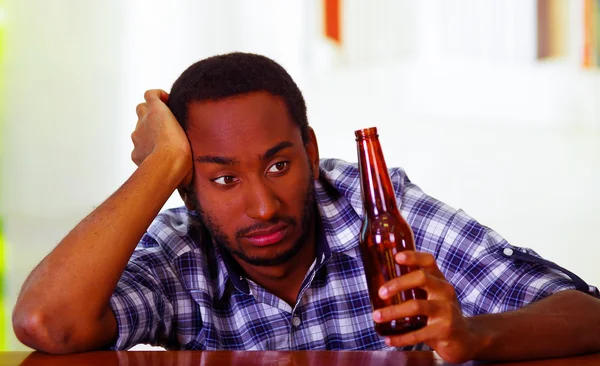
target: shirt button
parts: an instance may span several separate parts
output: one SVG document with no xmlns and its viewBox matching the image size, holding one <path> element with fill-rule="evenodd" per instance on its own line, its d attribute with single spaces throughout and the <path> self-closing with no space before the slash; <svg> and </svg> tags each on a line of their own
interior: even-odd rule
<svg viewBox="0 0 600 366">
<path fill-rule="evenodd" d="M 292 320 L 292 324 L 294 327 L 298 327 L 301 323 L 301 319 L 298 317 L 294 317 Z"/>
<path fill-rule="evenodd" d="M 513 250 L 510 248 L 505 248 L 503 251 L 504 255 L 509 256 L 513 255 Z"/>
</svg>

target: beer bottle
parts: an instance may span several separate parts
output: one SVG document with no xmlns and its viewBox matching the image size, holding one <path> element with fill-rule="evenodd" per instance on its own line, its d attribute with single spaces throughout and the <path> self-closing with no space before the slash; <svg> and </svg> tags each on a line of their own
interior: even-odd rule
<svg viewBox="0 0 600 366">
<path fill-rule="evenodd" d="M 426 292 L 422 289 L 413 289 L 405 291 L 385 300 L 379 297 L 378 292 L 381 286 L 392 279 L 416 269 L 396 264 L 394 257 L 397 253 L 407 250 L 415 250 L 414 236 L 410 227 L 401 215 L 398 208 L 395 196 L 378 137 L 377 129 L 373 127 L 355 131 L 357 146 L 360 180 L 363 204 L 363 221 L 360 237 L 360 245 L 370 298 L 373 308 L 377 309 L 397 304 L 412 299 L 426 299 Z M 378 334 L 385 336 L 399 334 L 418 329 L 426 325 L 427 320 L 426 316 L 415 316 L 396 320 L 386 323 L 375 323 L 375 329 Z"/>
</svg>

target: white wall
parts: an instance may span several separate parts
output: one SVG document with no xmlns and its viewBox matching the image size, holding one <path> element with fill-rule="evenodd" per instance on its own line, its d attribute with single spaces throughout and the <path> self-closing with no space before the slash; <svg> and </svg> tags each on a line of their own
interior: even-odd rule
<svg viewBox="0 0 600 366">
<path fill-rule="evenodd" d="M 299 83 L 307 99 L 310 121 L 317 133 L 322 156 L 356 160 L 353 130 L 374 124 L 380 128 L 388 165 L 404 166 L 412 180 L 430 194 L 469 213 L 505 236 L 513 244 L 532 248 L 580 274 L 586 280 L 600 285 L 600 274 L 594 264 L 600 253 L 594 234 L 600 219 L 600 144 L 599 127 L 600 73 L 579 71 L 572 62 L 549 64 L 477 61 L 456 58 L 451 62 L 438 55 L 439 35 L 424 24 L 428 10 L 437 9 L 436 1 L 396 3 L 412 21 L 399 27 L 412 35 L 392 37 L 397 43 L 388 60 L 343 54 L 320 36 L 320 2 L 260 0 L 250 3 L 242 0 L 206 1 L 109 0 L 101 2 L 73 0 L 38 1 L 32 0 L 5 0 L 7 29 L 5 123 L 2 200 L 8 250 L 8 315 L 24 277 L 73 225 L 109 195 L 135 168 L 129 160 L 131 145 L 128 137 L 135 124 L 135 105 L 141 101 L 144 89 L 160 87 L 168 91 L 174 79 L 190 64 L 209 55 L 238 50 L 262 53 L 280 62 Z M 21 347 L 13 337 L 10 344 L 14 349 Z M 386 15 L 375 11 L 370 19 Z M 166 206 L 180 204 L 175 197 Z"/>
<path fill-rule="evenodd" d="M 6 323 L 10 347 L 17 347 L 10 321 L 10 314 L 19 289 L 26 275 L 33 267 L 67 232 L 74 224 L 117 187 L 119 179 L 115 164 L 119 159 L 117 130 L 119 123 L 118 108 L 122 95 L 122 78 L 118 56 L 123 25 L 123 14 L 118 0 L 99 2 L 59 1 L 47 2 L 21 1 L 6 1 L 5 22 L 6 26 L 5 75 L 4 156 L 1 174 L 3 185 L 1 213 L 5 224 L 6 256 Z"/>
</svg>

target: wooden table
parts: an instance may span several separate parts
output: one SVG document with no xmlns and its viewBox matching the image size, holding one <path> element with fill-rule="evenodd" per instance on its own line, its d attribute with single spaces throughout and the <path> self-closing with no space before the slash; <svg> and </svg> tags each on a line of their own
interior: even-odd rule
<svg viewBox="0 0 600 366">
<path fill-rule="evenodd" d="M 347 366 L 362 365 L 429 366 L 448 365 L 432 352 L 340 351 L 244 351 L 231 352 L 223 351 L 212 352 L 190 351 L 121 351 L 117 352 L 103 351 L 68 355 L 50 355 L 38 352 L 0 352 L 0 366 L 9 365 L 112 365 L 140 366 L 151 365 L 169 366 L 182 365 L 269 365 L 285 366 L 318 365 L 326 366 L 341 365 Z M 583 366 L 600 365 L 600 354 L 570 358 L 534 361 L 519 363 L 502 363 L 493 365 L 548 366 L 567 366 L 572 365 Z M 470 362 L 463 365 L 480 365 L 480 363 Z"/>
</svg>

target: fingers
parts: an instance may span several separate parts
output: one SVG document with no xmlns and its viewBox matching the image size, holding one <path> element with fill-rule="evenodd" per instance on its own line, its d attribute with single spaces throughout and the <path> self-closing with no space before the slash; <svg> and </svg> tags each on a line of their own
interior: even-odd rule
<svg viewBox="0 0 600 366">
<path fill-rule="evenodd" d="M 415 331 L 409 332 L 404 334 L 388 337 L 385 338 L 385 343 L 390 346 L 398 347 L 402 347 L 415 345 L 421 343 L 427 343 L 432 339 L 436 339 L 440 331 L 437 326 L 427 326 Z"/>
<path fill-rule="evenodd" d="M 427 344 L 438 352 L 443 351 L 444 359 L 455 360 L 461 360 L 470 354 L 471 346 L 476 339 L 463 316 L 454 287 L 447 281 L 437 265 L 434 258 L 431 254 L 412 251 L 406 251 L 397 254 L 394 259 L 400 265 L 416 269 L 406 274 L 394 278 L 383 285 L 379 291 L 380 298 L 387 299 L 407 290 L 420 288 L 427 292 L 427 299 L 410 300 L 378 309 L 373 312 L 373 320 L 378 323 L 386 323 L 411 317 L 420 316 L 427 316 L 427 325 L 420 329 L 403 334 L 386 337 L 386 345 L 401 347 L 423 343 Z"/>
<path fill-rule="evenodd" d="M 407 317 L 422 316 L 426 316 L 428 320 L 427 325 L 421 329 L 396 336 L 392 336 L 385 342 L 389 345 L 393 345 L 398 347 L 412 345 L 420 343 L 427 343 L 431 345 L 432 340 L 439 339 L 449 339 L 464 325 L 462 315 L 459 308 L 451 302 L 445 301 L 419 300 L 411 300 L 401 304 L 380 309 L 373 313 L 373 320 L 378 323 L 386 323 L 394 320 L 403 319 Z"/>
<path fill-rule="evenodd" d="M 139 130 L 141 121 L 145 118 L 148 113 L 148 107 L 147 103 L 141 103 L 136 106 L 136 113 L 138 117 L 134 131 L 132 132 L 130 136 L 132 141 L 134 145 L 134 147 L 137 145 L 138 139 Z M 139 167 L 139 165 L 135 160 L 133 155 L 135 151 L 133 152 L 132 153 L 132 159 Z"/>
<path fill-rule="evenodd" d="M 131 135 L 134 148 L 131 154 L 131 158 L 135 164 L 139 166 L 146 158 L 150 154 L 156 151 L 160 151 L 170 154 L 177 152 L 181 152 L 184 157 L 186 164 L 181 167 L 182 170 L 186 170 L 183 181 L 187 182 L 191 181 L 191 166 L 187 164 L 191 158 L 191 151 L 187 137 L 184 130 L 181 127 L 166 104 L 169 96 L 165 91 L 158 89 L 147 90 L 144 94 L 144 101 L 136 106 L 136 112 L 138 119 L 135 129 Z M 181 155 L 170 156 L 175 159 L 181 159 Z"/>
<path fill-rule="evenodd" d="M 408 346 L 423 343 L 427 344 L 434 349 L 439 352 L 451 345 L 457 346 L 459 350 L 453 350 L 461 352 L 461 345 L 469 344 L 472 339 L 467 323 L 458 308 L 453 308 L 451 304 L 442 302 L 438 302 L 428 307 L 417 307 L 416 312 L 425 312 L 429 311 L 427 326 L 417 330 L 402 334 L 387 337 L 385 341 L 387 345 L 398 347 Z M 473 347 L 466 347 L 467 350 Z"/>
<path fill-rule="evenodd" d="M 142 163 L 147 154 L 144 153 L 139 150 L 141 149 L 138 149 L 134 148 L 131 153 L 131 160 L 138 166 Z"/>
<path fill-rule="evenodd" d="M 432 254 L 409 251 L 405 252 L 399 253 L 395 256 L 396 263 L 409 267 L 417 269 L 398 277 L 394 278 L 383 285 L 379 290 L 379 296 L 383 299 L 387 299 L 403 291 L 418 288 L 424 289 L 427 293 L 429 299 L 454 299 L 456 294 L 453 286 L 447 282 L 444 276 L 439 269 Z"/>
<path fill-rule="evenodd" d="M 375 310 L 372 316 L 374 321 L 378 323 L 384 323 L 399 319 L 421 315 L 429 316 L 434 315 L 436 309 L 436 305 L 433 301 L 423 300 L 410 300 L 397 305 L 394 305 Z"/>
<path fill-rule="evenodd" d="M 138 155 L 134 149 L 131 154 L 131 159 L 134 163 L 135 165 L 139 167 L 140 163 L 141 163 L 139 157 L 138 159 Z"/>
<path fill-rule="evenodd" d="M 163 101 L 161 102 L 165 103 L 168 101 L 168 96 L 170 95 L 163 90 L 159 89 L 150 89 L 152 90 L 147 90 L 144 94 L 144 98 L 147 103 L 154 103 L 158 101 Z"/>
<path fill-rule="evenodd" d="M 429 299 L 444 298 L 448 298 L 454 296 L 454 289 L 448 282 L 432 275 L 428 272 L 424 270 L 417 270 L 407 274 L 394 278 L 383 285 L 379 290 L 379 296 L 384 300 L 394 296 L 403 291 L 420 288 L 426 291 Z"/>
<path fill-rule="evenodd" d="M 441 273 L 433 255 L 429 253 L 418 252 L 414 251 L 404 251 L 395 255 L 395 259 L 398 264 L 407 266 L 412 267 L 416 267 L 421 268 L 426 270 L 433 275 L 440 278 L 444 278 L 443 274 Z"/>
<path fill-rule="evenodd" d="M 439 315 L 446 314 L 450 314 L 453 310 L 453 302 L 442 300 L 410 300 L 399 304 L 385 307 L 374 311 L 372 316 L 374 321 L 378 323 L 385 323 L 394 320 L 403 319 L 407 317 L 422 316 L 426 316 L 430 319 L 436 319 Z"/>
<path fill-rule="evenodd" d="M 136 106 L 136 113 L 139 119 L 143 118 L 148 112 L 148 107 L 147 103 L 141 103 Z"/>
<path fill-rule="evenodd" d="M 159 90 L 159 97 L 162 102 L 166 104 L 168 102 L 169 94 L 163 90 Z"/>
</svg>

